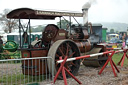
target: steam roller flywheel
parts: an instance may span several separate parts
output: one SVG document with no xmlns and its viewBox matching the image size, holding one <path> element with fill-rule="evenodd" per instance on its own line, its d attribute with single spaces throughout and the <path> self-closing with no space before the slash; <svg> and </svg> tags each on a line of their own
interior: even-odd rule
<svg viewBox="0 0 128 85">
<path fill-rule="evenodd" d="M 96 56 L 88 58 L 85 58 L 83 62 L 83 65 L 87 66 L 96 67 L 100 67 L 104 65 L 108 58 L 107 55 L 99 55 L 101 56 Z M 103 48 L 94 48 L 86 55 L 91 55 L 92 54 L 104 52 L 102 49 Z"/>
<path fill-rule="evenodd" d="M 52 65 L 54 65 L 54 74 L 56 74 L 58 70 L 59 69 L 61 64 L 59 64 L 56 62 L 62 58 L 63 59 L 67 56 L 69 58 L 77 57 L 80 56 L 80 52 L 77 46 L 73 41 L 66 39 L 64 40 L 59 40 L 54 43 L 50 48 L 48 54 L 48 56 L 52 57 L 54 63 L 51 62 L 49 58 L 48 61 L 48 67 L 50 72 L 52 73 Z M 70 61 L 65 63 L 64 67 L 68 69 L 73 75 L 77 75 L 80 65 L 80 60 L 76 60 L 74 61 Z M 62 79 L 63 78 L 62 73 L 63 72 L 61 72 L 58 77 L 60 79 Z M 68 73 L 66 71 L 66 76 L 69 77 L 70 77 Z"/>
</svg>

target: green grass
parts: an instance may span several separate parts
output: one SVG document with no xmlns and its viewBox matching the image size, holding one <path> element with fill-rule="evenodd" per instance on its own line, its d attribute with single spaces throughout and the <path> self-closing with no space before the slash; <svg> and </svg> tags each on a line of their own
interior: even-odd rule
<svg viewBox="0 0 128 85">
<path fill-rule="evenodd" d="M 0 83 L 2 83 L 3 85 L 6 85 L 8 83 L 8 84 L 12 84 L 12 85 L 27 84 L 27 83 L 40 82 L 46 79 L 46 76 L 45 75 L 40 75 L 40 77 L 39 76 L 29 76 L 30 75 L 16 74 L 16 75 L 8 75 L 8 76 L 7 75 L 3 75 L 3 77 L 2 78 L 0 78 Z M 33 85 L 33 84 L 28 84 L 28 85 Z M 29 78 L 28 78 L 29 77 Z M 35 85 L 35 84 L 34 85 Z M 37 85 L 37 84 L 36 84 Z"/>
<path fill-rule="evenodd" d="M 118 54 L 114 54 L 112 57 L 112 59 L 116 65 L 117 65 L 121 58 L 122 58 L 123 54 L 124 53 L 116 53 Z M 124 67 L 128 66 L 128 60 L 126 56 L 125 57 L 124 64 L 123 65 Z M 109 63 L 109 65 L 110 65 L 110 64 Z"/>
</svg>

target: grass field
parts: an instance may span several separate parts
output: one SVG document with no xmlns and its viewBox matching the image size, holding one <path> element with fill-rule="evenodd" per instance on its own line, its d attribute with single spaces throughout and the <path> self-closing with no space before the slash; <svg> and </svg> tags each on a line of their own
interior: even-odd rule
<svg viewBox="0 0 128 85">
<path fill-rule="evenodd" d="M 114 54 L 112 58 L 116 65 L 117 65 L 121 58 L 122 58 L 123 54 L 124 53 L 116 53 L 118 54 Z M 128 66 L 128 60 L 126 56 L 124 62 L 123 66 L 126 66 L 124 67 Z"/>
<path fill-rule="evenodd" d="M 7 75 L 3 75 L 3 77 L 4 78 L 0 79 L 0 85 L 1 85 L 1 82 L 3 85 L 10 84 L 14 85 L 25 84 L 35 82 L 41 82 L 46 79 L 46 76 L 45 75 L 37 76 L 31 76 L 20 74 L 16 74 L 18 75 L 8 75 L 8 78 Z M 33 85 L 33 84 L 32 83 L 32 85 Z M 35 84 L 34 83 L 34 85 L 35 85 Z M 36 85 L 37 85 L 37 84 L 36 83 Z"/>
</svg>

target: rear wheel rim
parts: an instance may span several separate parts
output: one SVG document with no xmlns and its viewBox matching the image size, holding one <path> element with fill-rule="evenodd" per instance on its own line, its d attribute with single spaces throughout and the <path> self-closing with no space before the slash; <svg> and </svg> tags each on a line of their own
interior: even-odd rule
<svg viewBox="0 0 128 85">
<path fill-rule="evenodd" d="M 63 39 L 62 42 L 58 42 L 54 45 L 57 45 L 55 47 L 57 48 L 53 48 L 53 49 L 57 51 L 53 51 L 55 52 L 51 55 L 54 59 L 54 64 L 55 62 L 54 68 L 55 66 L 54 71 L 55 69 L 55 75 L 57 73 L 58 69 L 59 69 L 61 64 L 57 64 L 56 62 L 62 58 L 63 59 L 67 56 L 69 58 L 76 57 L 80 56 L 80 53 L 78 48 L 75 43 L 72 42 L 67 40 L 64 41 Z M 64 67 L 70 71 L 73 75 L 76 75 L 78 72 L 80 65 L 80 60 L 76 60 L 74 61 L 66 62 L 64 66 Z M 61 79 L 63 78 L 62 75 L 62 73 L 60 73 L 58 77 Z M 66 76 L 69 77 L 69 76 L 66 72 Z M 52 48 L 50 49 L 51 50 L 52 50 Z M 56 56 L 53 56 L 54 55 Z"/>
</svg>

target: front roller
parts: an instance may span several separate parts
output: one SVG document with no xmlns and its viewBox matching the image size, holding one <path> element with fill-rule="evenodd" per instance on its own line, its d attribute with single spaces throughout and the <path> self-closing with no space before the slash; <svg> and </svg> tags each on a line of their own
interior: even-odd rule
<svg viewBox="0 0 128 85">
<path fill-rule="evenodd" d="M 86 66 L 88 66 L 91 67 L 89 66 L 94 67 L 100 67 L 104 65 L 108 58 L 107 55 L 102 55 L 98 56 L 87 58 L 84 59 L 83 64 Z M 104 52 L 104 50 L 103 49 L 99 47 L 100 48 L 95 47 L 86 55 L 93 54 Z"/>
<path fill-rule="evenodd" d="M 57 41 L 53 44 L 49 50 L 48 55 L 49 57 L 50 55 L 53 59 L 54 63 L 54 73 L 56 74 L 60 66 L 60 64 L 57 64 L 56 61 L 60 59 L 61 56 L 63 60 L 65 57 L 66 56 L 68 56 L 68 58 L 76 57 L 80 56 L 80 52 L 77 46 L 73 41 L 69 40 L 59 40 Z M 76 75 L 78 72 L 80 65 L 80 60 L 76 60 L 74 61 L 66 62 L 64 66 L 74 75 Z M 52 68 L 51 70 L 52 66 L 51 68 L 52 64 L 52 63 L 49 59 L 48 62 L 48 67 L 51 73 L 52 73 Z M 58 77 L 60 79 L 64 78 L 63 77 L 61 72 Z M 66 76 L 69 77 L 69 76 L 66 72 Z"/>
</svg>

